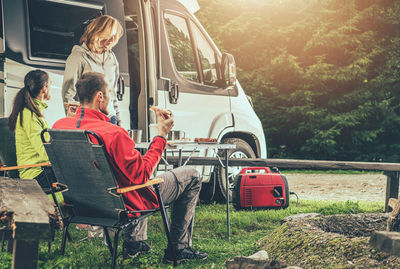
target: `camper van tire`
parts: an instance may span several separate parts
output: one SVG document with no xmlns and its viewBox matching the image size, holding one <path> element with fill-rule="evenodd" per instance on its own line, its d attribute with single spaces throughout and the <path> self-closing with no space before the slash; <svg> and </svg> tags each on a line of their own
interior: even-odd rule
<svg viewBox="0 0 400 269">
<path fill-rule="evenodd" d="M 200 200 L 205 203 L 211 203 L 214 201 L 214 197 L 216 192 L 217 185 L 217 181 L 216 179 L 217 173 L 216 169 L 211 173 L 210 178 L 211 179 L 207 182 L 203 182 L 201 187 L 200 196 Z"/>
<path fill-rule="evenodd" d="M 232 149 L 227 151 L 228 157 L 231 158 L 257 158 L 251 146 L 245 141 L 239 138 L 227 138 L 222 140 L 222 143 L 231 144 L 235 144 L 237 149 Z M 217 166 L 216 171 L 216 182 L 215 195 L 214 197 L 217 202 L 226 202 L 226 186 L 225 173 L 225 169 Z M 229 167 L 229 189 L 230 187 L 229 196 L 229 200 L 232 201 L 232 190 L 234 182 L 233 181 L 235 177 L 240 171 L 243 167 Z"/>
</svg>

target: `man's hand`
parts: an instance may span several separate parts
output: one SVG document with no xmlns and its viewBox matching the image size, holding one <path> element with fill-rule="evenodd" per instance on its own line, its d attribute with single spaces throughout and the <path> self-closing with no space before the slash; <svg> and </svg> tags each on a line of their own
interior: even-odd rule
<svg viewBox="0 0 400 269">
<path fill-rule="evenodd" d="M 172 114 L 171 110 L 164 110 L 154 106 L 152 106 L 151 108 L 150 106 L 150 110 L 154 111 L 156 114 L 157 116 L 157 112 L 160 112 L 163 118 L 166 119 L 170 118 L 172 115 Z"/>
<path fill-rule="evenodd" d="M 162 136 L 162 137 L 166 138 L 171 129 L 173 128 L 174 124 L 174 118 L 171 111 L 170 110 L 166 111 L 155 107 L 150 108 L 156 113 L 158 125 L 158 135 Z"/>
</svg>

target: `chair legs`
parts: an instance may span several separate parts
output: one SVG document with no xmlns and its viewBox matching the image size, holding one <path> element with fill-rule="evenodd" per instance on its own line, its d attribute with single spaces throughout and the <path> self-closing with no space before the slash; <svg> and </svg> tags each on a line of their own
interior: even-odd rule
<svg viewBox="0 0 400 269">
<path fill-rule="evenodd" d="M 112 245 L 108 229 L 107 227 L 103 227 L 104 233 L 105 238 L 106 236 L 106 242 L 112 257 L 112 264 L 110 268 L 115 269 L 116 265 L 117 257 L 118 245 L 120 231 L 127 227 L 119 227 L 115 233 L 114 240 Z M 170 229 L 167 212 L 163 201 L 159 191 L 159 185 L 154 185 L 155 191 L 160 205 L 160 209 L 167 238 L 168 242 L 168 246 L 173 252 L 172 241 L 170 231 Z M 68 229 L 70 222 L 64 219 L 64 227 L 62 241 L 61 250 L 61 254 L 64 255 L 67 236 L 70 240 Z M 173 264 L 174 268 L 177 264 L 174 260 Z"/>
<path fill-rule="evenodd" d="M 45 169 L 42 170 L 46 173 L 45 174 L 46 180 L 50 188 L 48 192 L 45 193 L 47 194 L 51 194 L 53 201 L 55 204 L 57 208 L 64 226 L 65 228 L 66 223 L 65 218 L 63 214 L 62 208 L 60 206 L 56 197 L 56 195 L 54 191 L 50 181 L 47 175 L 47 173 Z M 70 242 L 72 241 L 71 237 L 68 231 L 69 230 L 66 230 L 66 234 L 67 238 Z"/>
<path fill-rule="evenodd" d="M 65 252 L 65 248 L 67 236 L 69 236 L 68 229 L 70 223 L 66 221 L 64 223 L 64 227 L 62 240 L 61 249 L 61 253 L 63 256 Z"/>
<path fill-rule="evenodd" d="M 108 230 L 108 228 L 107 227 L 103 227 L 104 233 L 105 239 L 106 237 L 106 242 L 110 252 L 111 256 L 113 255 L 113 248 L 111 242 L 110 236 Z"/>
<path fill-rule="evenodd" d="M 115 234 L 113 247 L 112 260 L 112 269 L 115 269 L 116 264 L 117 254 L 118 246 L 119 234 L 121 230 L 122 229 L 118 229 Z"/>
<path fill-rule="evenodd" d="M 172 241 L 171 237 L 169 224 L 167 212 L 165 208 L 164 203 L 159 191 L 159 184 L 155 185 L 154 184 L 154 188 L 159 202 L 160 208 L 165 230 L 167 237 L 168 242 L 168 246 L 170 250 L 175 251 L 175 249 L 172 245 Z M 177 263 L 176 261 L 173 261 L 173 265 L 174 267 L 178 264 Z M 175 257 L 175 253 L 171 253 L 173 254 L 173 257 Z"/>
<path fill-rule="evenodd" d="M 113 244 L 111 243 L 111 239 L 109 233 L 109 231 L 107 227 L 103 227 L 104 233 L 105 238 L 106 236 L 106 242 L 112 257 L 112 268 L 114 269 L 116 266 L 117 254 L 118 246 L 119 234 L 121 230 L 122 229 L 118 229 L 115 234 Z M 68 228 L 70 223 L 67 221 L 65 221 L 64 224 L 63 234 L 62 238 L 61 249 L 61 254 L 64 255 L 65 251 L 66 244 L 67 238 L 69 238 Z"/>
</svg>

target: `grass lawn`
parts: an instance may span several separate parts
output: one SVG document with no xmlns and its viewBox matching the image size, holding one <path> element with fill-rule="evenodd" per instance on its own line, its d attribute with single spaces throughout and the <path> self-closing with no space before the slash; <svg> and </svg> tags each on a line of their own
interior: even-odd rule
<svg viewBox="0 0 400 269">
<path fill-rule="evenodd" d="M 289 208 L 281 210 L 237 211 L 231 207 L 231 241 L 226 241 L 226 216 L 224 204 L 203 204 L 198 206 L 196 210 L 196 217 L 193 240 L 193 245 L 195 249 L 203 250 L 209 253 L 209 257 L 206 261 L 186 262 L 176 268 L 223 268 L 226 260 L 241 255 L 249 255 L 259 250 L 258 240 L 272 232 L 284 217 L 300 213 L 317 212 L 325 215 L 334 214 L 344 214 L 368 212 L 383 212 L 384 202 L 354 202 L 300 201 L 297 206 L 295 200 L 291 200 L 292 202 Z M 61 240 L 61 231 L 57 232 L 52 247 L 51 253 L 48 254 L 46 241 L 40 244 L 38 268 L 110 268 L 111 258 L 107 247 L 103 244 L 101 239 L 93 239 L 78 243 L 77 241 L 87 235 L 87 231 L 75 230 L 75 225 L 71 225 L 70 232 L 74 242 L 68 242 L 65 256 L 59 255 L 59 248 Z M 161 261 L 167 242 L 162 223 L 161 216 L 157 215 L 150 217 L 148 230 L 149 242 L 153 248 L 151 252 L 133 259 L 121 260 L 122 240 L 119 245 L 119 256 L 117 262 L 118 268 L 172 268 L 172 266 L 164 266 Z M 11 268 L 11 254 L 4 252 L 0 252 L 0 268 Z"/>
</svg>

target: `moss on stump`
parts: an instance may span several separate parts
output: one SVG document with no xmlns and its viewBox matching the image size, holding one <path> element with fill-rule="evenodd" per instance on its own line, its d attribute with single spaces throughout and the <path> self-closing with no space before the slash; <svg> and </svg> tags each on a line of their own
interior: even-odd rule
<svg viewBox="0 0 400 269">
<path fill-rule="evenodd" d="M 400 268 L 400 258 L 396 257 L 390 255 L 376 250 L 369 245 L 369 237 L 374 230 L 385 230 L 387 214 L 356 214 L 352 215 L 343 215 L 323 216 L 312 218 L 301 218 L 286 222 L 276 229 L 273 233 L 262 239 L 258 242 L 269 254 L 271 259 L 281 260 L 287 263 L 299 266 L 305 268 Z"/>
</svg>

